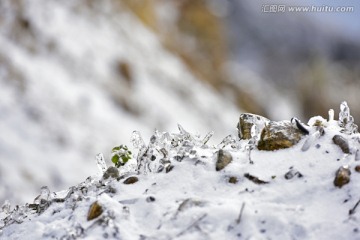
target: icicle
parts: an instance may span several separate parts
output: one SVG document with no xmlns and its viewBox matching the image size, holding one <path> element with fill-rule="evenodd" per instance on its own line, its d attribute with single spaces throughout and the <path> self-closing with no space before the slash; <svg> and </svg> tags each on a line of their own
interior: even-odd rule
<svg viewBox="0 0 360 240">
<path fill-rule="evenodd" d="M 178 128 L 181 136 L 183 140 L 188 140 L 192 138 L 191 134 L 184 129 L 180 124 L 178 124 Z"/>
<path fill-rule="evenodd" d="M 354 125 L 354 121 L 353 117 L 350 114 L 350 110 L 348 106 L 346 101 L 343 101 L 340 106 L 339 121 L 339 125 L 344 128 L 346 133 L 350 134 L 352 133 L 356 133 L 358 129 L 358 127 L 355 123 Z"/>
<path fill-rule="evenodd" d="M 205 145 L 206 145 L 206 144 L 214 134 L 214 131 L 209 132 L 207 135 L 206 135 L 202 141 L 202 144 Z"/>
<path fill-rule="evenodd" d="M 228 145 L 233 144 L 237 141 L 236 140 L 231 134 L 227 136 L 220 142 L 221 143 L 217 146 L 220 148 L 223 148 Z"/>
<path fill-rule="evenodd" d="M 100 153 L 96 155 L 96 162 L 99 169 L 101 175 L 103 175 L 107 169 L 107 167 L 104 157 L 102 153 Z"/>
<path fill-rule="evenodd" d="M 42 200 L 48 201 L 50 196 L 50 191 L 48 187 L 47 186 L 43 186 L 40 191 L 40 195 L 35 198 L 34 201 L 35 204 L 38 204 L 42 203 Z"/>
<path fill-rule="evenodd" d="M 332 109 L 331 108 L 328 112 L 329 116 L 329 121 L 328 119 L 329 122 L 334 121 L 334 110 Z"/>
<path fill-rule="evenodd" d="M 145 147 L 146 146 L 141 135 L 139 131 L 133 131 L 131 139 L 132 145 L 133 143 L 134 148 L 139 149 L 141 149 Z"/>
<path fill-rule="evenodd" d="M 5 201 L 1 208 L 1 211 L 5 213 L 5 214 L 9 214 L 11 209 L 11 205 L 9 201 L 7 200 L 5 200 Z"/>
</svg>

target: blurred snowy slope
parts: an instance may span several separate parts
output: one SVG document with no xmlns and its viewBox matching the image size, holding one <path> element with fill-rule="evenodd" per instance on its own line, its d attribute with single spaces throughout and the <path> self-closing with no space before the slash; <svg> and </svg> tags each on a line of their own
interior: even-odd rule
<svg viewBox="0 0 360 240">
<path fill-rule="evenodd" d="M 43 185 L 48 185 L 54 191 L 70 186 L 97 172 L 94 157 L 96 153 L 102 152 L 107 156 L 112 146 L 124 143 L 128 144 L 133 129 L 149 134 L 155 128 L 170 131 L 176 128 L 176 123 L 180 123 L 190 130 L 204 132 L 215 130 L 215 140 L 233 131 L 239 112 L 235 106 L 222 98 L 208 86 L 194 77 L 178 57 L 163 48 L 156 35 L 151 32 L 118 1 L 106 0 L 101 2 L 80 0 L 73 1 L 8 1 L 0 2 L 0 179 L 0 203 L 7 199 L 16 202 L 30 201 Z"/>
</svg>

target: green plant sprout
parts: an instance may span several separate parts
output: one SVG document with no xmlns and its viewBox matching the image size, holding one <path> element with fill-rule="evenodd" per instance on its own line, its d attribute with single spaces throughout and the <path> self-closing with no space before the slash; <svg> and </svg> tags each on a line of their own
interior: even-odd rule
<svg viewBox="0 0 360 240">
<path fill-rule="evenodd" d="M 111 160 L 115 165 L 115 167 L 119 168 L 120 166 L 124 166 L 132 157 L 132 152 L 127 149 L 129 148 L 125 145 L 119 145 L 121 146 L 114 147 L 112 150 L 112 155 Z"/>
</svg>

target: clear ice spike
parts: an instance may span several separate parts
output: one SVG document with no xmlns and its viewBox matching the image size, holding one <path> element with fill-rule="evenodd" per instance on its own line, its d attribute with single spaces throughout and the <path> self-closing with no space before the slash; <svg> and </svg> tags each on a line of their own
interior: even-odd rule
<svg viewBox="0 0 360 240">
<path fill-rule="evenodd" d="M 5 201 L 1 208 L 1 211 L 5 213 L 5 214 L 9 214 L 11 209 L 11 205 L 9 201 L 10 200 L 5 200 Z"/>
<path fill-rule="evenodd" d="M 99 169 L 101 175 L 103 175 L 107 169 L 107 167 L 104 157 L 102 153 L 100 153 L 96 155 L 96 162 Z"/>
<path fill-rule="evenodd" d="M 202 144 L 205 145 L 206 145 L 206 144 L 214 134 L 214 131 L 209 132 L 207 135 L 206 135 L 202 141 Z"/>
<path fill-rule="evenodd" d="M 145 143 L 139 131 L 133 131 L 131 139 L 132 145 L 133 143 L 134 148 L 139 149 L 141 149 L 145 147 Z"/>
<path fill-rule="evenodd" d="M 40 193 L 41 199 L 48 200 L 49 200 L 50 195 L 50 191 L 48 187 L 46 186 L 42 186 L 44 187 L 41 187 Z"/>
<path fill-rule="evenodd" d="M 330 122 L 334 120 L 334 110 L 332 109 L 331 108 L 328 112 L 329 116 L 329 120 L 328 121 Z"/>
<path fill-rule="evenodd" d="M 180 124 L 178 124 L 178 128 L 181 136 L 183 138 L 181 139 L 188 140 L 192 138 L 190 137 L 192 137 L 190 133 L 185 130 Z"/>
<path fill-rule="evenodd" d="M 354 119 L 350 114 L 350 110 L 348 106 L 346 101 L 343 101 L 340 106 L 339 121 L 339 125 L 345 129 L 345 132 L 351 134 L 351 133 L 355 133 L 358 131 L 358 127 L 355 123 L 354 125 Z"/>
</svg>

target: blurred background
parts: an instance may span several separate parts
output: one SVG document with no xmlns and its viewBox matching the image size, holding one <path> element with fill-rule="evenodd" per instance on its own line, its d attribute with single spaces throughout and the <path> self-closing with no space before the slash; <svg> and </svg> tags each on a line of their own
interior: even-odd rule
<svg viewBox="0 0 360 240">
<path fill-rule="evenodd" d="M 276 5 L 297 6 L 340 6 L 354 6 L 354 11 L 345 13 L 317 12 L 267 12 L 273 1 L 215 0 L 53 0 L 41 1 L 19 0 L 1 0 L 0 5 L 0 203 L 7 199 L 16 204 L 32 201 L 37 195 L 41 186 L 47 185 L 52 192 L 65 189 L 84 180 L 90 175 L 98 174 L 95 158 L 96 153 L 103 152 L 109 165 L 109 153 L 112 147 L 122 144 L 130 145 L 130 138 L 133 130 L 140 130 L 146 143 L 155 128 L 161 131 L 177 131 L 177 122 L 189 131 L 203 135 L 214 129 L 215 133 L 211 143 L 215 144 L 228 134 L 235 134 L 239 115 L 244 112 L 256 113 L 274 120 L 289 119 L 295 115 L 305 123 L 310 116 L 321 115 L 326 118 L 328 109 L 333 108 L 337 115 L 340 102 L 346 99 L 356 120 L 360 119 L 359 99 L 358 95 L 360 72 L 360 42 L 359 1 L 276 1 Z"/>
</svg>

